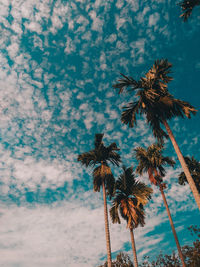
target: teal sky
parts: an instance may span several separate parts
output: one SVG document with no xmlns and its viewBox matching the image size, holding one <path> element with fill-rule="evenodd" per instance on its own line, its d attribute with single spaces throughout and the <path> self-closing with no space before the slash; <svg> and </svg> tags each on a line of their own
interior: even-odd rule
<svg viewBox="0 0 200 267">
<path fill-rule="evenodd" d="M 58 266 L 81 267 L 96 266 L 105 261 L 106 255 L 102 193 L 94 193 L 91 175 L 93 170 L 82 168 L 77 161 L 77 155 L 93 148 L 94 134 L 104 132 L 105 145 L 115 141 L 121 149 L 120 153 L 124 164 L 136 166 L 132 151 L 137 145 L 148 146 L 154 141 L 151 131 L 141 116 L 136 128 L 130 129 L 120 123 L 121 107 L 131 99 L 130 94 L 118 95 L 112 87 L 122 73 L 138 79 L 148 71 L 156 59 L 166 58 L 173 64 L 172 75 L 174 79 L 169 85 L 169 90 L 175 97 L 189 102 L 199 110 L 200 44 L 200 9 L 196 8 L 188 22 L 184 24 L 180 17 L 181 9 L 175 4 L 180 1 L 162 0 L 148 0 L 144 1 L 134 0 L 70 0 L 66 1 L 58 0 L 0 0 L 0 140 L 0 266 L 13 267 Z M 176 247 L 158 188 L 154 188 L 154 195 L 146 209 L 146 226 L 135 231 L 136 243 L 139 259 L 146 255 L 153 257 L 161 250 L 169 254 Z M 181 168 L 170 142 L 166 141 L 165 155 L 173 157 L 177 162 L 174 169 L 168 167 L 165 179 L 168 184 L 166 194 L 181 245 L 191 244 L 192 240 L 185 228 L 192 224 L 198 224 L 200 219 L 199 213 L 188 186 L 182 187 L 178 185 L 177 178 Z M 190 120 L 176 119 L 169 123 L 184 155 L 193 155 L 200 161 L 200 118 L 199 113 Z M 119 251 L 126 251 L 132 257 L 129 233 L 126 228 L 126 224 L 110 225 L 113 259 Z M 117 178 L 120 171 L 113 167 L 113 172 Z M 148 183 L 147 175 L 139 179 Z"/>
</svg>

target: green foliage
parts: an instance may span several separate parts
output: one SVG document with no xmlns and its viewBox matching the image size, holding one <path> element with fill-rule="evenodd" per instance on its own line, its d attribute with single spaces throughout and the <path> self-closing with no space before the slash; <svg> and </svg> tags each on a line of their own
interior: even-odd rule
<svg viewBox="0 0 200 267">
<path fill-rule="evenodd" d="M 116 260 L 112 262 L 112 267 L 134 267 L 134 266 L 128 255 L 128 254 L 121 252 L 117 255 L 117 256 Z M 107 262 L 105 262 L 104 265 L 98 266 L 101 267 L 107 267 Z"/>
<path fill-rule="evenodd" d="M 192 155 L 191 159 L 190 157 L 184 157 L 185 161 L 187 165 L 191 175 L 194 181 L 198 191 L 200 194 L 200 162 L 198 162 Z M 180 185 L 184 185 L 189 182 L 187 180 L 184 172 L 181 172 L 178 178 L 178 181 Z"/>
<path fill-rule="evenodd" d="M 169 93 L 168 88 L 168 84 L 173 78 L 170 76 L 172 64 L 166 59 L 162 59 L 160 60 L 156 60 L 154 64 L 146 74 L 137 81 L 131 77 L 126 76 L 122 74 L 122 78 L 118 80 L 118 83 L 114 84 L 112 88 L 118 89 L 120 94 L 125 90 L 129 88 L 130 93 L 133 93 L 137 100 L 136 101 L 132 101 L 122 108 L 121 119 L 122 123 L 126 124 L 130 127 L 134 127 L 137 123 L 137 115 L 142 115 L 143 113 L 146 117 L 146 120 L 152 129 L 154 136 L 160 141 L 162 141 L 164 137 L 168 139 L 168 136 L 162 128 L 161 126 L 165 120 L 169 120 L 175 117 L 186 117 L 190 118 L 191 114 L 195 114 L 196 110 L 189 103 L 175 98 Z"/>
<path fill-rule="evenodd" d="M 127 228 L 135 228 L 139 225 L 144 226 L 144 220 L 145 218 L 143 205 L 145 205 L 151 197 L 152 189 L 147 186 L 143 183 L 136 180 L 133 171 L 133 167 L 127 168 L 123 165 L 123 172 L 116 181 L 115 186 L 114 192 L 115 192 L 112 204 L 112 208 L 110 210 L 110 215 L 113 223 L 120 223 L 120 220 L 118 212 L 120 212 L 121 217 L 127 221 Z"/>
<path fill-rule="evenodd" d="M 184 22 L 186 22 L 191 15 L 194 8 L 195 7 L 199 5 L 200 5 L 200 0 L 185 0 L 177 4 L 181 7 L 181 8 L 183 12 L 180 17 L 182 17 Z"/>
<path fill-rule="evenodd" d="M 197 237 L 198 238 L 194 241 L 192 246 L 188 246 L 188 245 L 182 247 L 182 251 L 185 262 L 187 267 L 199 267 L 200 265 L 200 228 L 196 226 L 190 226 L 188 229 L 192 235 Z M 143 263 L 139 266 L 142 267 L 156 267 L 154 266 L 163 267 L 181 267 L 182 265 L 180 260 L 178 256 L 174 252 L 170 255 L 163 255 L 163 253 L 161 253 L 157 256 L 155 260 L 151 261 L 150 261 L 148 256 L 146 256 L 145 255 Z"/>
</svg>

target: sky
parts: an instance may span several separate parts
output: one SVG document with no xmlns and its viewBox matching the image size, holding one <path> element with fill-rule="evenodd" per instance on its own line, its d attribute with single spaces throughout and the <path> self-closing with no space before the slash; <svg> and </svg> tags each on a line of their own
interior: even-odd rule
<svg viewBox="0 0 200 267">
<path fill-rule="evenodd" d="M 151 131 L 146 124 L 144 118 L 139 118 L 137 127 L 130 129 L 120 122 L 121 107 L 132 99 L 130 94 L 119 95 L 111 86 L 120 78 L 120 73 L 139 79 L 148 71 L 156 59 L 166 58 L 173 64 L 172 71 L 173 80 L 169 85 L 169 90 L 175 97 L 189 102 L 199 110 L 200 44 L 200 14 L 198 8 L 194 9 L 191 18 L 184 24 L 180 17 L 181 11 L 176 1 L 166 0 L 94 0 L 0 0 L 0 153 L 0 266 L 11 267 L 59 266 L 80 267 L 97 266 L 103 263 L 106 258 L 102 192 L 98 193 L 93 192 L 92 169 L 82 167 L 77 161 L 77 155 L 93 148 L 95 133 L 104 133 L 105 146 L 115 141 L 120 148 L 120 154 L 124 165 L 136 167 L 136 161 L 133 156 L 133 149 L 138 146 L 146 147 L 155 141 Z M 160 251 L 168 253 L 176 249 L 175 243 L 159 191 L 153 186 L 154 193 L 153 198 L 146 207 L 146 226 L 135 229 L 135 236 L 139 262 L 145 254 L 153 258 Z M 177 180 L 181 167 L 169 140 L 165 143 L 165 155 L 173 157 L 176 162 L 175 169 L 168 168 L 164 180 L 169 185 L 165 192 L 181 246 L 192 243 L 192 239 L 187 230 L 188 225 L 198 224 L 200 218 L 198 210 L 188 186 L 179 186 Z M 200 161 L 200 120 L 199 112 L 191 119 L 174 119 L 170 125 L 184 155 L 193 155 Z M 120 225 L 114 225 L 110 222 L 112 257 L 115 258 L 119 251 L 125 251 L 132 257 L 130 238 L 125 221 Z M 115 167 L 112 170 L 116 178 L 121 170 Z M 137 178 L 148 184 L 147 175 Z"/>
</svg>

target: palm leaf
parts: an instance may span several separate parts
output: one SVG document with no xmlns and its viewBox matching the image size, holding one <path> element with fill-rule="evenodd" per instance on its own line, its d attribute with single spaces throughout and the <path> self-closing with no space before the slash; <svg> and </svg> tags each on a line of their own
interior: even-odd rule
<svg viewBox="0 0 200 267">
<path fill-rule="evenodd" d="M 138 147 L 134 149 L 134 154 L 138 162 L 138 165 L 135 171 L 141 175 L 146 172 L 148 173 L 149 178 L 150 182 L 154 184 L 155 185 L 161 185 L 163 181 L 162 176 L 163 178 L 166 172 L 163 166 L 168 165 L 174 167 L 175 163 L 175 161 L 169 157 L 164 157 L 162 154 L 164 148 L 163 144 L 158 143 L 160 144 L 153 144 L 151 145 L 146 149 L 142 147 Z"/>
<path fill-rule="evenodd" d="M 118 206 L 115 202 L 112 207 L 109 212 L 110 212 L 110 216 L 112 221 L 112 223 L 119 223 L 120 224 L 121 223 L 118 212 Z"/>
<path fill-rule="evenodd" d="M 97 161 L 97 157 L 95 152 L 94 151 L 90 151 L 79 155 L 77 159 L 77 160 L 81 162 L 81 164 L 86 166 L 86 167 L 90 166 L 95 165 Z"/>
<path fill-rule="evenodd" d="M 151 197 L 152 189 L 148 187 L 143 183 L 136 181 L 132 166 L 128 168 L 122 166 L 123 171 L 118 178 L 115 184 L 115 193 L 112 207 L 110 211 L 112 220 L 114 222 L 118 222 L 118 216 L 119 218 L 118 211 L 119 211 L 122 218 L 126 220 L 128 228 L 136 228 L 139 224 L 143 226 L 144 224 L 144 218 L 143 205 L 147 204 L 148 201 Z"/>
<path fill-rule="evenodd" d="M 163 138 L 168 138 L 168 134 L 162 129 L 162 124 L 166 121 L 171 119 L 175 117 L 184 117 L 191 118 L 191 114 L 195 115 L 197 111 L 194 107 L 187 102 L 176 99 L 169 93 L 168 88 L 168 84 L 173 78 L 170 76 L 172 64 L 166 59 L 159 59 L 161 60 L 156 60 L 154 64 L 146 74 L 137 81 L 131 77 L 126 76 L 122 74 L 122 78 L 117 81 L 119 82 L 112 87 L 119 89 L 119 93 L 122 93 L 124 89 L 130 87 L 130 91 L 136 90 L 135 95 L 138 99 L 138 101 L 132 101 L 123 107 L 122 111 L 121 118 L 122 123 L 126 124 L 131 128 L 136 125 L 136 119 L 137 114 L 144 114 L 148 123 L 153 131 L 154 136 L 158 139 L 159 142 L 163 142 Z"/>
<path fill-rule="evenodd" d="M 134 90 L 140 88 L 140 82 L 138 82 L 131 77 L 125 76 L 124 74 L 120 73 L 121 74 L 123 78 L 119 79 L 117 83 L 113 85 L 113 88 L 118 89 L 119 89 L 119 94 L 120 94 L 125 90 L 123 89 L 128 89 L 126 88 L 131 87 L 131 90 Z"/>
<path fill-rule="evenodd" d="M 200 1 L 198 0 L 185 0 L 177 4 L 177 5 L 181 6 L 181 8 L 183 12 L 180 16 L 181 17 L 182 17 L 184 22 L 186 22 L 191 15 L 194 8 L 196 6 L 200 5 Z"/>
<path fill-rule="evenodd" d="M 138 101 L 136 102 L 132 102 L 127 105 L 128 106 L 123 107 L 122 116 L 121 114 L 121 119 L 122 123 L 127 124 L 131 129 L 135 124 L 136 126 L 136 114 L 138 113 L 139 109 L 139 105 Z"/>
<path fill-rule="evenodd" d="M 95 138 L 94 145 L 96 150 L 99 149 L 99 148 L 102 143 L 102 141 L 104 134 L 95 134 Z"/>
</svg>

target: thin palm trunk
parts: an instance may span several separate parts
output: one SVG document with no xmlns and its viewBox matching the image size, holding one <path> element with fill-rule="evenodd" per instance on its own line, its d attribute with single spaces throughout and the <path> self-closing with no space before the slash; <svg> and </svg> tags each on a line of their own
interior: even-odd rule
<svg viewBox="0 0 200 267">
<path fill-rule="evenodd" d="M 186 163 L 178 145 L 172 132 L 167 122 L 168 121 L 163 121 L 163 123 L 168 133 L 169 137 L 170 138 L 175 150 L 182 167 L 188 182 L 195 199 L 199 209 L 200 211 L 200 196 L 197 189 L 195 184 L 193 178 L 192 178 Z"/>
<path fill-rule="evenodd" d="M 184 267 L 186 267 L 183 256 L 180 245 L 178 239 L 174 225 L 172 219 L 171 215 L 167 202 L 163 189 L 162 185 L 160 184 L 159 183 L 160 192 L 161 192 L 164 203 L 164 204 L 166 208 L 170 223 L 172 230 L 175 240 L 179 255 L 180 259 L 181 259 L 182 265 Z"/>
<path fill-rule="evenodd" d="M 138 262 L 137 258 L 136 249 L 134 237 L 133 230 L 131 227 L 130 230 L 131 240 L 133 252 L 134 258 L 134 267 L 138 267 Z"/>
<path fill-rule="evenodd" d="M 111 267 L 112 263 L 111 254 L 110 235 L 109 230 L 108 218 L 107 207 L 106 192 L 105 187 L 104 179 L 102 179 L 103 198 L 104 202 L 104 211 L 105 227 L 106 240 L 107 250 L 107 257 L 108 267 Z"/>
</svg>

